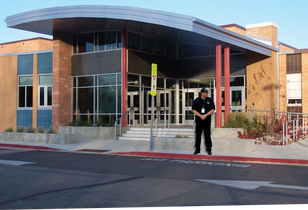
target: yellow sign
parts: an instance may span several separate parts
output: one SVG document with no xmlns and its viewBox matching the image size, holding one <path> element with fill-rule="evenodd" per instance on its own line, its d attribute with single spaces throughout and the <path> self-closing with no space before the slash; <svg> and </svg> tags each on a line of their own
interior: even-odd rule
<svg viewBox="0 0 308 210">
<path fill-rule="evenodd" d="M 157 84 L 157 64 L 152 63 L 152 72 L 151 87 L 151 94 L 152 96 L 156 96 Z"/>
</svg>

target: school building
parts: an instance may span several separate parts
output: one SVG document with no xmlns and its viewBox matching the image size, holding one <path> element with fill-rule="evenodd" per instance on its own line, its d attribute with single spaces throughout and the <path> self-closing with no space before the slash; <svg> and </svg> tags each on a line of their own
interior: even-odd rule
<svg viewBox="0 0 308 210">
<path fill-rule="evenodd" d="M 297 49 L 278 41 L 278 26 L 272 22 L 248 25 L 244 27 L 234 24 L 218 26 L 191 16 L 139 8 L 115 6 L 65 6 L 30 11 L 6 17 L 7 27 L 50 35 L 54 39 L 38 38 L 23 40 L 0 44 L 0 75 L 3 79 L 0 85 L 0 108 L 3 112 L 0 124 L 0 132 L 9 127 L 26 126 L 50 128 L 68 125 L 78 115 L 84 120 L 90 119 L 94 125 L 99 118 L 108 121 L 117 119 L 130 110 L 134 110 L 134 122 L 138 125 L 150 124 L 151 104 L 151 63 L 158 65 L 157 95 L 154 99 L 154 112 L 169 111 L 172 125 L 193 125 L 194 116 L 191 110 L 193 100 L 197 97 L 202 87 L 208 87 L 216 105 L 215 118 L 215 126 L 220 128 L 230 112 L 245 109 L 287 111 L 308 113 L 308 95 L 303 93 L 308 87 L 308 49 Z M 123 121 L 124 127 L 128 121 Z"/>
</svg>

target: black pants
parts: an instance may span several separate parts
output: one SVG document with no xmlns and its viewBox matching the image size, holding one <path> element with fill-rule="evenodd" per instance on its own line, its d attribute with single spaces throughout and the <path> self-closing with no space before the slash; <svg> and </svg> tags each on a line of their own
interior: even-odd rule
<svg viewBox="0 0 308 210">
<path fill-rule="evenodd" d="M 198 151 L 200 151 L 201 139 L 202 131 L 204 132 L 205 146 L 205 150 L 207 151 L 211 151 L 212 147 L 211 132 L 211 123 L 206 121 L 202 121 L 200 122 L 196 122 L 196 128 L 195 132 L 196 136 L 195 143 L 195 149 Z"/>
</svg>

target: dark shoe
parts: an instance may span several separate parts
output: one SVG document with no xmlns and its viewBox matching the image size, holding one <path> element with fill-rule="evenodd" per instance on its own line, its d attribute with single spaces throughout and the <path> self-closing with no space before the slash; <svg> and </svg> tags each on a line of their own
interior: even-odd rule
<svg viewBox="0 0 308 210">
<path fill-rule="evenodd" d="M 207 151 L 208 155 L 212 155 L 212 152 L 211 151 Z"/>
<path fill-rule="evenodd" d="M 195 150 L 193 154 L 195 155 L 201 152 L 197 150 Z"/>
</svg>

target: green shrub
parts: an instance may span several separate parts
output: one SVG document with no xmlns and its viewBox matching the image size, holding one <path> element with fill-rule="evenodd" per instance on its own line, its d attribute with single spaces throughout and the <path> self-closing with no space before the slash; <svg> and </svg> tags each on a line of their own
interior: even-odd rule
<svg viewBox="0 0 308 210">
<path fill-rule="evenodd" d="M 76 120 L 78 121 L 73 120 L 73 121 L 69 123 L 69 126 L 93 126 L 93 124 L 88 122 L 89 121 Z"/>
<path fill-rule="evenodd" d="M 37 132 L 40 133 L 44 133 L 45 131 L 45 130 L 41 125 L 38 129 L 37 127 Z"/>
<path fill-rule="evenodd" d="M 25 131 L 25 132 L 30 133 L 35 133 L 36 131 L 36 129 L 30 126 L 26 128 Z"/>
<path fill-rule="evenodd" d="M 25 128 L 24 130 L 24 127 L 20 126 L 17 126 L 16 131 L 17 132 L 24 132 Z"/>
<path fill-rule="evenodd" d="M 13 132 L 13 128 L 11 127 L 10 127 L 6 129 L 5 128 L 5 132 Z"/>
<path fill-rule="evenodd" d="M 242 128 L 247 132 L 256 131 L 260 131 L 262 126 L 261 125 L 258 121 L 258 118 L 255 116 L 252 121 L 242 112 L 232 112 L 234 113 L 230 113 L 228 117 L 228 121 L 227 124 L 224 125 L 223 128 Z"/>
<path fill-rule="evenodd" d="M 57 133 L 56 132 L 56 130 L 52 127 L 51 127 L 45 132 L 51 134 Z"/>
</svg>

